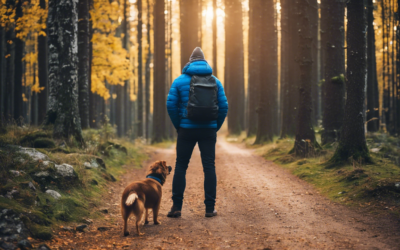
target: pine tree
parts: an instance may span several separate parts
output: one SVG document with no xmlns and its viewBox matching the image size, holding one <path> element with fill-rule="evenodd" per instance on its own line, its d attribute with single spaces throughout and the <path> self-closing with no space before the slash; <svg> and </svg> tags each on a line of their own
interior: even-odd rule
<svg viewBox="0 0 400 250">
<path fill-rule="evenodd" d="M 365 96 L 366 73 L 366 37 L 365 33 L 366 27 L 366 20 L 363 0 L 351 0 L 347 5 L 347 15 L 348 19 L 347 28 L 347 48 L 348 52 L 347 63 L 347 76 L 346 87 L 347 97 L 345 106 L 344 119 L 339 144 L 334 155 L 330 161 L 332 163 L 339 163 L 345 161 L 351 157 L 357 161 L 370 161 L 369 152 L 366 143 L 364 125 L 364 119 L 363 112 Z"/>
<path fill-rule="evenodd" d="M 248 49 L 249 53 L 248 60 L 249 69 L 248 84 L 248 127 L 247 136 L 254 136 L 257 132 L 257 112 L 258 98 L 260 78 L 260 49 L 261 43 L 260 36 L 261 32 L 260 28 L 261 24 L 261 18 L 260 12 L 261 8 L 260 4 L 261 2 L 257 0 L 249 0 L 249 40 Z"/>
<path fill-rule="evenodd" d="M 277 58 L 275 41 L 277 34 L 275 31 L 274 18 L 274 0 L 257 0 L 259 3 L 255 5 L 260 9 L 256 11 L 255 16 L 261 19 L 254 22 L 259 22 L 261 30 L 256 31 L 256 34 L 261 37 L 259 38 L 254 45 L 258 50 L 259 58 L 259 79 L 257 95 L 257 108 L 258 122 L 256 139 L 255 144 L 261 144 L 265 142 L 272 141 L 274 132 L 273 129 L 275 122 L 273 109 L 277 106 L 275 90 L 276 80 L 271 75 L 275 74 Z"/>
<path fill-rule="evenodd" d="M 153 136 L 152 141 L 153 143 L 160 142 L 167 138 L 166 123 L 166 86 L 165 79 L 166 75 L 165 68 L 165 27 L 164 4 L 164 0 L 155 0 L 154 9 L 154 77 L 154 97 L 153 101 L 154 105 L 153 120 Z"/>
<path fill-rule="evenodd" d="M 37 94 L 38 98 L 38 123 L 40 124 L 44 122 L 46 116 L 48 96 L 49 92 L 48 89 L 48 54 L 47 37 L 43 34 L 39 34 L 38 39 L 38 70 L 39 88 L 45 88 Z M 46 0 L 40 0 L 40 5 L 41 9 L 46 9 Z M 43 30 L 46 34 L 47 28 Z M 41 22 L 45 23 L 45 20 L 41 20 Z"/>
<path fill-rule="evenodd" d="M 47 112 L 46 124 L 54 124 L 53 136 L 57 139 L 69 139 L 72 135 L 79 143 L 84 144 L 82 135 L 78 105 L 78 58 L 77 29 L 78 17 L 76 1 L 72 0 L 49 0 L 48 24 L 49 60 L 49 83 L 50 89 L 49 104 L 49 108 Z"/>
<path fill-rule="evenodd" d="M 180 32 L 181 40 L 180 38 L 181 48 L 181 68 L 183 68 L 189 60 L 189 58 L 195 47 L 199 47 L 201 45 L 201 41 L 199 37 L 199 30 L 201 26 L 201 23 L 199 18 L 201 11 L 198 10 L 199 4 L 199 0 L 186 0 L 184 1 L 180 1 Z"/>
<path fill-rule="evenodd" d="M 345 95 L 345 90 L 344 73 L 345 69 L 344 44 L 344 3 L 336 1 L 326 0 L 322 0 L 321 5 L 321 24 L 322 28 L 321 37 L 321 46 L 323 51 L 324 57 L 323 65 L 324 69 L 324 85 L 322 95 L 324 105 L 323 108 L 323 129 L 321 139 L 322 145 L 333 142 L 339 139 L 339 135 L 343 122 Z"/>
<path fill-rule="evenodd" d="M 244 106 L 245 108 L 244 99 L 244 64 L 242 16 L 242 6 L 240 0 L 225 0 L 225 89 L 229 104 L 228 119 L 228 133 L 234 135 L 240 134 L 244 127 Z"/>
<path fill-rule="evenodd" d="M 81 121 L 81 125 L 83 129 L 89 128 L 89 80 L 90 76 L 89 65 L 90 34 L 89 25 L 89 5 L 88 0 L 79 0 L 78 17 L 78 58 L 79 62 L 78 67 L 78 74 L 79 104 L 79 109 Z"/>
<path fill-rule="evenodd" d="M 375 42 L 375 32 L 373 23 L 374 19 L 373 13 L 374 7 L 372 0 L 368 0 L 367 11 L 367 23 L 368 21 L 367 37 L 367 74 L 367 130 L 373 132 L 379 131 L 379 96 L 377 74 L 375 49 L 376 51 Z"/>
<path fill-rule="evenodd" d="M 213 75 L 218 77 L 217 64 L 217 25 L 217 0 L 213 0 L 213 21 L 212 25 L 213 29 L 213 66 Z"/>
<path fill-rule="evenodd" d="M 145 67 L 145 110 L 146 134 L 146 138 L 150 140 L 151 134 L 151 120 L 150 107 L 151 103 L 150 96 L 150 85 L 151 72 L 150 65 L 152 56 L 151 49 L 151 38 L 150 34 L 151 24 L 150 17 L 151 9 L 150 2 L 151 1 L 147 0 L 147 25 L 146 23 L 147 29 L 147 53 Z"/>
<path fill-rule="evenodd" d="M 294 136 L 296 131 L 296 120 L 298 108 L 298 89 L 300 76 L 299 67 L 296 61 L 296 53 L 298 50 L 298 37 L 297 33 L 299 29 L 298 24 L 298 17 L 296 13 L 297 6 L 290 0 L 281 0 L 282 6 L 282 47 L 281 45 L 282 53 L 282 78 L 281 98 L 282 108 L 281 115 L 282 119 L 281 126 L 281 138 L 284 138 L 288 136 Z"/>
<path fill-rule="evenodd" d="M 140 137 L 144 136 L 143 131 L 144 120 L 143 113 L 143 101 L 144 97 L 143 90 L 143 71 L 142 44 L 142 24 L 143 26 L 142 17 L 142 0 L 138 0 L 137 2 L 138 18 L 137 31 L 138 53 L 137 57 L 138 63 L 138 74 L 137 72 L 138 78 L 138 88 L 137 109 L 137 135 Z"/>
<path fill-rule="evenodd" d="M 319 146 L 316 140 L 312 122 L 312 101 L 311 97 L 312 85 L 312 49 L 310 45 L 313 41 L 313 37 L 311 35 L 311 26 L 309 18 L 309 9 L 311 6 L 308 0 L 295 0 L 298 8 L 298 13 L 299 27 L 301 27 L 298 32 L 299 37 L 298 52 L 297 58 L 300 68 L 301 76 L 300 74 L 299 95 L 299 105 L 296 128 L 296 135 L 294 147 L 294 151 L 297 156 L 305 157 L 314 152 L 315 148 Z"/>
<path fill-rule="evenodd" d="M 15 45 L 15 55 L 14 64 L 15 62 L 14 71 L 14 101 L 13 105 L 14 109 L 14 119 L 17 123 L 17 124 L 21 125 L 21 120 L 23 117 L 23 96 L 22 98 L 23 90 L 22 82 L 23 74 L 23 61 L 24 43 L 21 38 L 15 37 L 14 41 Z M 16 3 L 16 12 L 15 19 L 16 21 L 23 16 L 22 5 L 24 1 L 21 0 Z"/>
</svg>

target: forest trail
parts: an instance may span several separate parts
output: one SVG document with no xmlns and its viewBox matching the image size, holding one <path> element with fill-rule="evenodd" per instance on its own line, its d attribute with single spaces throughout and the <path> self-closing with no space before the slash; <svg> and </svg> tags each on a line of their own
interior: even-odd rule
<svg viewBox="0 0 400 250">
<path fill-rule="evenodd" d="M 94 221 L 84 233 L 75 233 L 60 231 L 53 241 L 47 244 L 53 248 L 68 249 L 198 249 L 370 249 L 398 249 L 400 242 L 399 222 L 388 219 L 374 218 L 367 214 L 331 202 L 317 193 L 313 187 L 279 167 L 237 144 L 231 144 L 218 137 L 216 163 L 218 183 L 216 208 L 219 216 L 212 218 L 204 218 L 203 172 L 198 147 L 195 148 L 187 174 L 187 185 L 181 218 L 175 219 L 165 217 L 172 204 L 171 198 L 172 172 L 163 188 L 163 198 L 160 213 L 161 225 L 153 225 L 151 216 L 149 225 L 142 226 L 143 236 L 137 236 L 133 217 L 129 222 L 130 236 L 122 237 L 122 221 L 120 213 L 120 196 L 125 186 L 132 181 L 144 179 L 147 165 L 142 169 L 132 171 L 114 185 L 110 193 L 104 196 L 104 206 L 109 208 L 105 221 Z M 156 149 L 148 163 L 157 160 L 166 160 L 168 165 L 175 166 L 175 148 L 169 149 Z M 97 227 L 106 227 L 102 233 Z"/>
</svg>

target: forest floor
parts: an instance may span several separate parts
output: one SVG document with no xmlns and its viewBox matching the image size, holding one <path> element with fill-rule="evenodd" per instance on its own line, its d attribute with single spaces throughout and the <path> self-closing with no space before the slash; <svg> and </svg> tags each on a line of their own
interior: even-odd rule
<svg viewBox="0 0 400 250">
<path fill-rule="evenodd" d="M 174 166 L 176 154 L 174 145 L 169 148 L 156 148 L 142 169 L 134 169 L 114 183 L 103 197 L 103 205 L 109 209 L 104 218 L 95 219 L 84 232 L 66 231 L 61 228 L 55 232 L 54 238 L 46 243 L 53 249 L 223 249 L 227 248 L 234 249 L 398 249 L 400 242 L 400 220 L 395 215 L 372 215 L 366 212 L 360 207 L 350 207 L 333 202 L 320 194 L 313 186 L 293 175 L 287 170 L 257 155 L 254 149 L 247 149 L 244 145 L 228 143 L 220 136 L 217 145 L 216 164 L 218 180 L 216 209 L 218 210 L 218 216 L 211 218 L 205 218 L 203 183 L 203 172 L 198 147 L 195 148 L 187 174 L 187 184 L 183 209 L 181 218 L 167 218 L 166 215 L 172 204 L 171 197 L 172 171 L 163 188 L 163 197 L 160 212 L 161 225 L 153 225 L 150 216 L 150 224 L 142 226 L 143 236 L 137 236 L 133 217 L 129 222 L 130 236 L 122 237 L 122 219 L 120 213 L 120 197 L 123 190 L 129 182 L 144 179 L 148 163 L 157 160 L 166 160 L 168 165 Z"/>
</svg>

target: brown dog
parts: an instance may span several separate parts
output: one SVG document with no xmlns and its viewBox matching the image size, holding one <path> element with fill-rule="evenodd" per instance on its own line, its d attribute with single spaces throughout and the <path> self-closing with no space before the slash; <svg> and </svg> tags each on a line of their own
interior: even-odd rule
<svg viewBox="0 0 400 250">
<path fill-rule="evenodd" d="M 169 175 L 172 169 L 170 166 L 167 166 L 165 161 L 156 161 L 150 166 L 145 180 L 133 182 L 126 187 L 122 194 L 121 207 L 121 211 L 124 222 L 124 227 L 123 232 L 125 236 L 129 235 L 127 228 L 127 219 L 133 214 L 136 218 L 136 227 L 138 235 L 143 235 L 139 230 L 139 224 L 142 218 L 144 211 L 145 213 L 145 224 L 149 224 L 148 217 L 148 210 L 152 208 L 154 224 L 159 225 L 158 214 L 161 202 L 162 194 L 162 186 L 165 182 L 167 175 Z"/>
</svg>

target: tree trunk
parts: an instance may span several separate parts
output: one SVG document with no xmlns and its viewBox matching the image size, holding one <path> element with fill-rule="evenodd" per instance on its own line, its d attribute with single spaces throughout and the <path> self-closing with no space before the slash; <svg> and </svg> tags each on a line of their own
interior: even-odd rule
<svg viewBox="0 0 400 250">
<path fill-rule="evenodd" d="M 142 137 L 144 136 L 143 131 L 143 124 L 144 126 L 143 117 L 143 96 L 144 98 L 143 89 L 143 69 L 142 42 L 142 24 L 143 26 L 142 17 L 142 0 L 138 0 L 137 2 L 138 16 L 137 33 L 138 47 L 138 74 L 137 72 L 138 78 L 138 88 L 137 109 L 137 133 L 138 137 Z"/>
<path fill-rule="evenodd" d="M 126 82 L 125 83 L 123 87 L 124 100 L 123 105 L 123 116 L 124 128 L 123 135 L 126 135 L 130 130 L 131 135 L 134 136 L 134 129 L 132 126 L 132 120 L 131 109 L 133 105 L 132 104 L 129 93 L 129 79 L 124 81 Z M 123 4 L 123 12 L 122 33 L 125 35 L 122 39 L 122 44 L 123 48 L 127 51 L 127 55 L 129 55 L 129 34 L 130 34 L 128 30 L 129 28 L 128 17 L 127 17 L 129 9 L 128 8 L 128 0 L 124 0 Z"/>
<path fill-rule="evenodd" d="M 347 30 L 347 46 L 348 50 L 347 65 L 347 78 L 346 85 L 347 97 L 345 107 L 344 120 L 339 144 L 333 157 L 330 161 L 332 163 L 339 163 L 345 161 L 350 157 L 357 161 L 370 161 L 369 154 L 365 138 L 363 110 L 364 106 L 365 94 L 364 90 L 366 82 L 366 37 L 365 33 L 366 27 L 366 21 L 363 0 L 353 0 L 347 4 L 347 15 L 348 19 Z"/>
<path fill-rule="evenodd" d="M 42 124 L 45 120 L 47 108 L 47 104 L 49 91 L 48 84 L 48 55 L 47 36 L 39 35 L 38 38 L 38 72 L 39 86 L 45 88 L 37 94 L 38 100 L 38 124 Z M 46 0 L 40 0 L 40 8 L 46 9 Z M 47 32 L 47 28 L 42 31 Z"/>
<path fill-rule="evenodd" d="M 376 67 L 375 44 L 375 33 L 373 23 L 374 19 L 373 12 L 374 8 L 372 0 L 368 0 L 368 4 L 367 9 L 368 12 L 367 17 L 368 26 L 367 35 L 367 41 L 368 45 L 367 50 L 367 108 L 367 130 L 373 132 L 379 131 L 379 97 L 377 75 Z"/>
<path fill-rule="evenodd" d="M 284 79 L 282 83 L 281 98 L 282 108 L 281 139 L 290 136 L 294 136 L 296 131 L 296 123 L 298 100 L 298 89 L 300 76 L 299 67 L 296 61 L 295 56 L 298 49 L 298 27 L 296 11 L 297 7 L 291 0 L 282 0 L 282 18 L 284 25 L 286 22 L 286 25 L 282 26 L 282 48 L 283 52 L 281 65 L 288 68 L 282 71 L 282 79 Z"/>
<path fill-rule="evenodd" d="M 151 38 L 150 34 L 151 24 L 150 18 L 151 10 L 150 2 L 151 1 L 147 0 L 147 43 L 148 45 L 147 50 L 147 54 L 145 68 L 145 98 L 146 128 L 146 138 L 149 139 L 151 138 L 151 115 L 150 110 L 151 102 L 150 98 L 151 72 L 150 65 L 152 56 L 151 51 Z"/>
<path fill-rule="evenodd" d="M 258 117 L 257 112 L 258 100 L 260 76 L 260 60 L 261 32 L 260 28 L 261 24 L 260 8 L 261 8 L 259 0 L 249 0 L 249 38 L 248 49 L 249 53 L 248 60 L 248 66 L 249 70 L 248 81 L 248 127 L 247 136 L 252 136 L 256 135 L 257 131 L 257 119 Z"/>
<path fill-rule="evenodd" d="M 187 0 L 183 1 L 180 1 L 180 31 L 181 41 L 180 39 L 181 45 L 181 68 L 183 68 L 189 60 L 189 58 L 195 47 L 201 46 L 199 35 L 199 30 L 201 26 L 201 23 L 199 19 L 199 12 L 201 13 L 198 8 L 199 4 L 199 0 Z"/>
<path fill-rule="evenodd" d="M 213 75 L 217 77 L 218 77 L 217 68 L 217 29 L 217 0 L 213 0 L 213 24 L 212 22 L 213 30 L 213 66 L 212 64 L 213 70 Z"/>
<path fill-rule="evenodd" d="M 323 125 L 324 130 L 322 132 L 321 139 L 322 145 L 333 142 L 339 139 L 339 135 L 343 120 L 345 96 L 345 84 L 344 79 L 345 65 L 344 48 L 344 3 L 328 0 L 322 0 L 321 5 L 321 23 L 322 27 L 321 36 L 321 44 L 324 55 L 323 68 L 324 66 L 325 79 L 323 91 L 324 106 Z"/>
<path fill-rule="evenodd" d="M 5 69 L 6 77 L 5 81 L 6 85 L 6 93 L 4 109 L 5 109 L 5 118 L 8 123 L 14 118 L 14 80 L 15 74 L 14 76 L 15 70 L 15 25 L 11 24 L 7 27 L 5 36 L 6 46 L 6 52 Z M 6 3 L 7 7 L 10 8 L 15 4 L 15 0 L 7 0 Z"/>
<path fill-rule="evenodd" d="M 92 40 L 93 34 L 93 23 L 91 19 L 89 19 L 89 79 L 88 85 L 89 99 L 89 122 L 90 128 L 98 128 L 102 122 L 103 118 L 104 118 L 105 114 L 104 112 L 98 112 L 96 106 L 104 103 L 104 99 L 102 98 L 101 97 L 101 102 L 98 101 L 99 97 L 99 96 L 92 92 L 91 89 L 92 83 L 91 79 L 92 71 L 93 46 Z M 89 10 L 93 9 L 93 0 L 89 0 Z M 89 14 L 90 16 L 90 11 Z"/>
<path fill-rule="evenodd" d="M 273 129 L 275 122 L 273 114 L 274 113 L 273 109 L 276 109 L 276 96 L 275 92 L 276 80 L 271 75 L 275 74 L 277 58 L 275 41 L 277 34 L 275 31 L 274 18 L 274 0 L 257 0 L 255 11 L 254 9 L 256 19 L 255 22 L 260 22 L 260 29 L 255 33 L 261 38 L 255 41 L 254 47 L 259 48 L 257 52 L 259 56 L 258 63 L 259 61 L 259 88 L 257 92 L 257 106 L 258 124 L 255 144 L 263 144 L 261 143 L 272 141 L 274 132 Z"/>
<path fill-rule="evenodd" d="M 313 43 L 313 38 L 311 34 L 311 26 L 309 18 L 309 9 L 311 6 L 308 0 L 296 0 L 298 8 L 298 13 L 299 27 L 303 27 L 298 32 L 299 37 L 298 50 L 298 61 L 300 68 L 301 75 L 300 75 L 299 98 L 299 105 L 296 130 L 296 137 L 294 147 L 294 151 L 297 156 L 303 157 L 307 157 L 314 153 L 315 147 L 319 147 L 316 141 L 312 121 L 312 101 L 311 97 L 312 85 L 312 49 L 310 45 Z"/>
<path fill-rule="evenodd" d="M 22 63 L 24 48 L 24 43 L 20 38 L 15 37 L 14 44 L 15 42 L 15 59 L 14 64 L 15 62 L 14 71 L 14 119 L 18 125 L 22 125 L 23 115 L 23 100 L 22 95 L 23 91 L 22 87 L 23 67 L 23 61 Z M 16 21 L 23 16 L 22 7 L 22 1 L 18 1 L 16 7 L 16 12 L 15 19 Z"/>
<path fill-rule="evenodd" d="M 89 46 L 90 41 L 89 20 L 89 5 L 88 0 L 79 0 L 78 25 L 78 58 L 79 62 L 78 67 L 78 77 L 79 99 L 79 107 L 81 122 L 82 129 L 86 129 L 89 128 L 89 80 L 90 76 L 89 67 Z"/>
<path fill-rule="evenodd" d="M 5 120 L 5 110 L 6 90 L 6 73 L 5 69 L 6 65 L 6 57 L 5 59 L 6 51 L 5 28 L 0 26 L 0 126 L 4 126 Z"/>
<path fill-rule="evenodd" d="M 72 135 L 79 143 L 84 144 L 81 128 L 78 104 L 78 60 L 77 27 L 78 17 L 76 1 L 72 0 L 49 0 L 48 23 L 47 21 L 48 32 L 49 54 L 49 84 L 50 88 L 49 105 L 49 109 L 47 112 L 47 120 L 46 124 L 54 124 L 53 136 L 57 139 L 63 139 L 68 140 Z"/>
<path fill-rule="evenodd" d="M 245 101 L 244 92 L 244 57 L 242 19 L 242 6 L 240 0 L 225 0 L 225 77 L 226 92 L 229 104 L 230 105 L 228 113 L 228 133 L 234 135 L 239 135 L 244 128 L 244 106 L 245 108 L 244 99 Z"/>
<path fill-rule="evenodd" d="M 313 60 L 312 69 L 312 79 L 311 77 L 312 91 L 312 121 L 314 126 L 318 125 L 318 120 L 320 119 L 318 114 L 319 100 L 318 95 L 319 97 L 319 89 L 318 84 L 319 86 L 318 71 L 318 34 L 319 30 L 318 29 L 319 9 L 317 0 L 311 0 L 310 2 L 309 15 L 311 28 L 310 30 L 313 41 L 312 46 L 312 62 Z"/>
<path fill-rule="evenodd" d="M 154 9 L 154 78 L 154 82 L 153 101 L 154 105 L 153 120 L 153 135 L 152 142 L 155 143 L 160 142 L 167 138 L 166 123 L 166 107 L 165 109 L 166 101 L 166 86 L 165 79 L 166 75 L 165 68 L 165 27 L 164 4 L 164 0 L 155 0 Z"/>
</svg>

